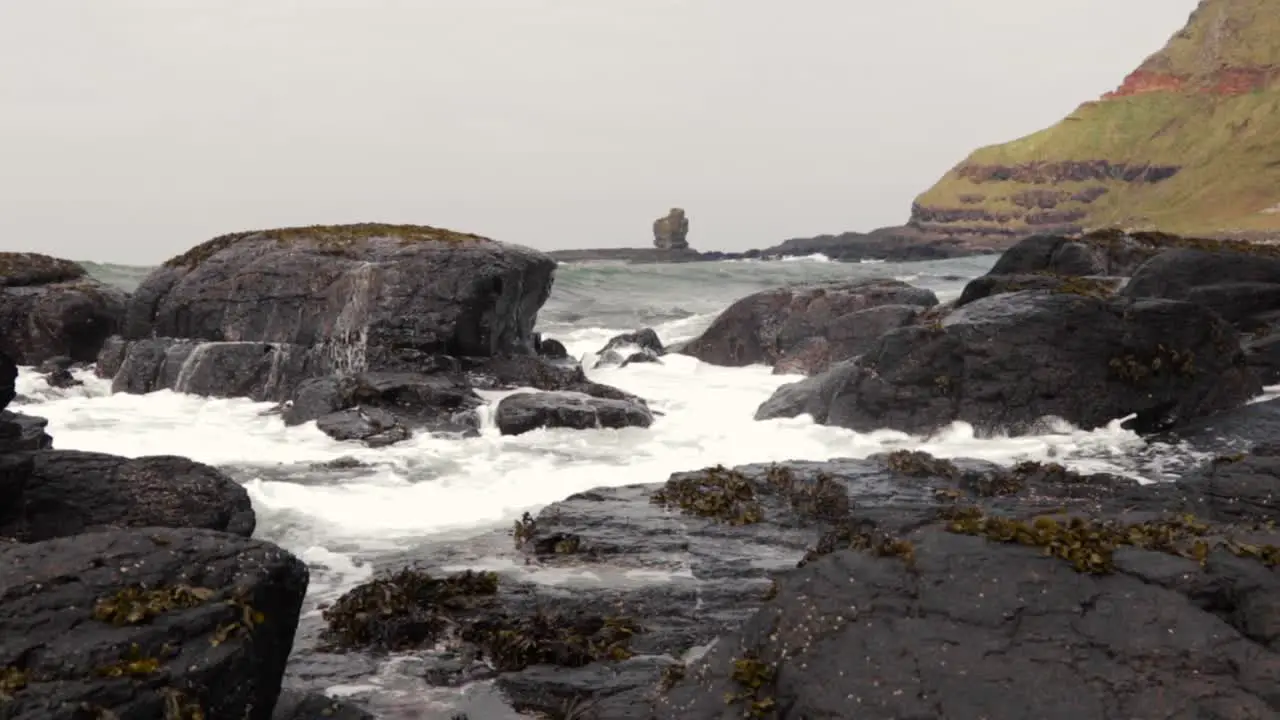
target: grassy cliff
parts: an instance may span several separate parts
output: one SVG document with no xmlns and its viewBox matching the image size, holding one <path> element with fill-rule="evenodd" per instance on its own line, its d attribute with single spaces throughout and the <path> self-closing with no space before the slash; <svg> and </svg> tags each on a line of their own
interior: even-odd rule
<svg viewBox="0 0 1280 720">
<path fill-rule="evenodd" d="M 1203 0 L 1185 27 L 1127 78 L 1116 91 L 1083 105 L 1056 125 L 1014 141 L 977 150 L 916 200 L 910 224 L 921 229 L 961 235 L 1019 236 L 1039 231 L 1074 231 L 1113 226 L 1188 234 L 1217 234 L 1243 232 L 1280 233 L 1280 0 Z"/>
</svg>

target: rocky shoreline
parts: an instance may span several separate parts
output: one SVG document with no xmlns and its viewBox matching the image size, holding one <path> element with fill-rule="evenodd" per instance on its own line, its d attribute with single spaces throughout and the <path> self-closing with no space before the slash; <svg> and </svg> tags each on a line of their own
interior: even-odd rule
<svg viewBox="0 0 1280 720">
<path fill-rule="evenodd" d="M 765 364 L 811 377 L 778 389 L 756 418 L 809 413 L 827 425 L 926 432 L 960 418 L 990 431 L 1027 432 L 1046 414 L 1089 428 L 1122 417 L 1147 437 L 1237 427 L 1246 445 L 1168 483 L 1152 484 L 1033 462 L 1011 467 L 904 451 L 858 459 L 691 469 L 652 484 L 588 490 L 524 517 L 499 541 L 523 567 L 618 580 L 545 585 L 510 575 L 450 568 L 448 547 L 435 548 L 434 564 L 389 568 L 324 608 L 321 628 L 298 635 L 309 571 L 297 557 L 253 536 L 255 518 L 244 489 L 220 470 L 177 457 L 126 458 L 54 449 L 42 419 L 0 412 L 0 710 L 7 719 L 372 718 L 358 707 L 281 688 L 286 669 L 407 654 L 422 665 L 423 688 L 490 680 L 520 712 L 576 720 L 847 717 L 1270 718 L 1280 712 L 1279 449 L 1265 437 L 1277 401 L 1254 402 L 1263 386 L 1280 380 L 1269 342 L 1280 319 L 1280 255 L 1267 246 L 1112 232 L 1023 239 L 951 304 L 896 280 L 858 281 L 766 291 L 735 302 L 699 339 L 669 349 L 647 330 L 617 337 L 598 353 L 602 364 L 658 362 L 674 351 L 720 365 Z M 543 427 L 646 427 L 656 419 L 645 400 L 591 380 L 558 342 L 534 333 L 538 310 L 550 294 L 556 262 L 544 253 L 436 228 L 366 224 L 239 233 L 214 239 L 164 264 L 126 298 L 93 299 L 94 335 L 66 321 L 35 343 L 26 327 L 0 326 L 0 410 L 14 398 L 15 358 L 57 380 L 95 341 L 96 371 L 119 392 L 177 391 L 275 402 L 286 423 L 316 422 L 330 436 L 379 448 L 419 433 L 464 436 L 476 432 L 477 390 L 533 388 L 504 398 L 495 411 L 503 434 Z M 66 278 L 14 270 L 3 284 L 61 307 Z M 50 266 L 54 259 L 6 256 L 6 267 Z"/>
</svg>

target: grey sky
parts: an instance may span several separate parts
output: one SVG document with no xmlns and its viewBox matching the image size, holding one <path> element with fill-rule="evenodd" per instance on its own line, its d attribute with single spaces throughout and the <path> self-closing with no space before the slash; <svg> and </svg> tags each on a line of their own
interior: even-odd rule
<svg viewBox="0 0 1280 720">
<path fill-rule="evenodd" d="M 34 250 L 81 259 L 150 264 L 221 232 L 272 226 L 373 220 L 441 225 L 542 248 L 649 246 L 651 220 L 675 204 L 689 209 L 692 244 L 700 249 L 746 249 L 793 237 L 904 222 L 912 198 L 976 146 L 1010 139 L 1054 122 L 1080 102 L 1112 88 L 1184 23 L 1196 0 L 898 0 L 876 3 L 841 0 L 210 0 L 9 0 L 0 8 L 0 250 Z"/>
</svg>

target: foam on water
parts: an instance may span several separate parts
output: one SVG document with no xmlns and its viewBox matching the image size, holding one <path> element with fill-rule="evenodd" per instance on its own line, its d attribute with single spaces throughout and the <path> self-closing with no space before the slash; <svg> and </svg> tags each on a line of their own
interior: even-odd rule
<svg viewBox="0 0 1280 720">
<path fill-rule="evenodd" d="M 333 560 L 333 547 L 405 546 L 426 535 L 508 523 L 522 513 L 592 487 L 663 481 L 670 473 L 709 465 L 864 456 L 906 446 L 940 455 L 978 457 L 1005 463 L 1051 458 L 1085 468 L 1132 472 L 1130 458 L 1144 441 L 1117 426 L 1086 433 L 1066 425 L 1048 426 L 1043 434 L 1013 438 L 980 438 L 963 422 L 927 439 L 892 431 L 864 433 L 817 425 L 806 417 L 758 422 L 752 419 L 755 409 L 776 387 L 799 377 L 774 375 L 767 367 L 720 368 L 680 355 L 669 355 L 660 363 L 588 371 L 591 378 L 641 395 L 661 414 L 651 428 L 583 431 L 544 429 L 513 437 L 500 436 L 488 410 L 480 438 L 457 440 L 421 435 L 389 448 L 373 449 L 328 438 L 313 423 L 288 428 L 268 404 L 239 399 L 209 399 L 165 390 L 146 395 L 110 394 L 108 382 L 81 371 L 84 387 L 54 391 L 27 368 L 19 379 L 19 393 L 34 400 L 15 409 L 48 418 L 57 447 L 107 452 L 123 455 L 176 454 L 240 470 L 265 527 L 287 518 L 288 536 L 307 545 L 290 549 Z M 572 354 L 591 364 L 597 351 L 616 329 L 584 329 L 561 336 Z M 311 465 L 350 456 L 374 466 L 367 475 L 333 480 L 309 470 Z M 693 336 L 711 318 L 699 315 L 658 328 L 666 343 Z M 490 392 L 485 396 L 494 403 L 507 393 Z"/>
</svg>

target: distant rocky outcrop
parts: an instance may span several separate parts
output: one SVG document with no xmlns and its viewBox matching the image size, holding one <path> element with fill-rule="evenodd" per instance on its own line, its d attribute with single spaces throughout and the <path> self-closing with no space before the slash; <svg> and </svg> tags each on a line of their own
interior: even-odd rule
<svg viewBox="0 0 1280 720">
<path fill-rule="evenodd" d="M 1111 226 L 1217 236 L 1232 233 L 1260 236 L 1280 234 L 1279 195 L 1274 167 L 1279 159 L 1273 139 L 1280 128 L 1280 44 L 1273 39 L 1280 30 L 1280 14 L 1271 2 L 1256 0 L 1202 0 L 1184 28 L 1124 80 L 1118 89 L 1081 106 L 1056 125 L 1015 141 L 978 149 L 914 201 L 910 225 L 922 231 L 959 236 L 1019 237 L 1034 233 L 1067 232 Z"/>
<path fill-rule="evenodd" d="M 663 250 L 683 250 L 689 248 L 687 237 L 689 230 L 689 221 L 684 210 L 680 208 L 672 208 L 666 215 L 653 221 L 654 247 Z"/>
<path fill-rule="evenodd" d="M 55 357 L 69 357 L 72 361 L 93 362 L 107 337 L 120 331 L 125 317 L 127 296 L 121 291 L 88 277 L 84 268 L 75 262 L 36 253 L 0 252 L 0 350 L 21 365 L 36 365 Z"/>
</svg>

